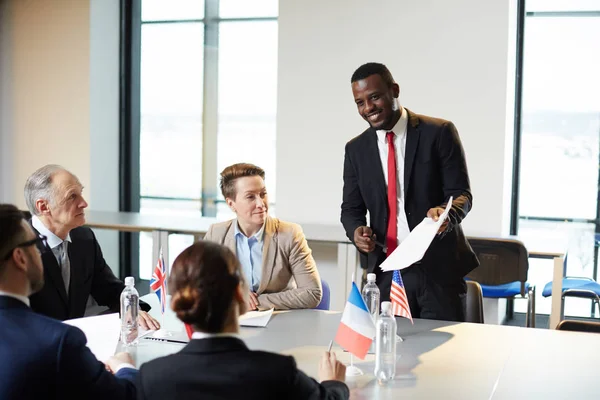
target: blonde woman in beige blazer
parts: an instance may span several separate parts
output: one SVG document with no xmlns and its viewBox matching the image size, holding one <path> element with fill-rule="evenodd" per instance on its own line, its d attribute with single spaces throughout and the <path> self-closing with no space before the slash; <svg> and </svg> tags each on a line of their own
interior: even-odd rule
<svg viewBox="0 0 600 400">
<path fill-rule="evenodd" d="M 227 246 L 237 255 L 250 287 L 250 293 L 248 304 L 250 310 L 315 308 L 322 298 L 322 290 L 320 278 L 311 250 L 299 225 L 268 216 L 268 198 L 264 181 L 265 171 L 255 165 L 242 163 L 229 166 L 221 172 L 221 190 L 228 205 L 236 215 L 236 219 L 214 224 L 209 229 L 204 239 Z"/>
</svg>

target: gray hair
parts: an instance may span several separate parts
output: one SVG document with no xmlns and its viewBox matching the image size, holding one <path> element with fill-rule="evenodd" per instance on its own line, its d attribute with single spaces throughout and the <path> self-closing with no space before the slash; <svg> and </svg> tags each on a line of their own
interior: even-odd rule
<svg viewBox="0 0 600 400">
<path fill-rule="evenodd" d="M 54 205 L 56 193 L 52 183 L 52 179 L 54 174 L 60 171 L 66 171 L 61 165 L 49 164 L 38 169 L 26 180 L 24 191 L 25 201 L 29 210 L 32 215 L 40 215 L 36 207 L 36 201 L 39 199 L 47 200 L 52 205 Z"/>
</svg>

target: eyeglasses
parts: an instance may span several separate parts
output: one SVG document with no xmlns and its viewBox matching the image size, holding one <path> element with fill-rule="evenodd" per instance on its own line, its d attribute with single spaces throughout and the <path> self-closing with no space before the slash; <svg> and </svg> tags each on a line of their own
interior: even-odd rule
<svg viewBox="0 0 600 400">
<path fill-rule="evenodd" d="M 38 237 L 35 238 L 17 245 L 11 249 L 8 253 L 2 260 L 5 261 L 9 259 L 12 255 L 13 251 L 17 248 L 21 248 L 28 247 L 34 245 L 44 248 L 48 246 L 47 239 L 47 237 L 43 235 L 39 234 L 38 233 Z"/>
</svg>

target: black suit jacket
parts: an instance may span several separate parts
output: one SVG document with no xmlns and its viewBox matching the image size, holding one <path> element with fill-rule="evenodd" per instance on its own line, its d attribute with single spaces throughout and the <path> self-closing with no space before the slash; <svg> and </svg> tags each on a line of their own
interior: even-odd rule
<svg viewBox="0 0 600 400">
<path fill-rule="evenodd" d="M 124 287 L 123 282 L 116 277 L 105 261 L 99 244 L 92 230 L 86 227 L 74 228 L 70 233 L 72 243 L 69 247 L 69 257 L 71 269 L 69 295 L 66 294 L 59 264 L 50 247 L 40 248 L 44 269 L 45 284 L 41 290 L 30 297 L 31 307 L 35 312 L 61 320 L 84 317 L 87 301 L 90 295 L 96 300 L 98 304 L 109 308 L 111 312 L 119 312 L 120 306 L 120 295 Z M 150 309 L 149 305 L 140 300 L 140 306 L 145 312 Z"/>
<path fill-rule="evenodd" d="M 478 261 L 465 237 L 460 224 L 471 208 L 472 198 L 464 151 L 457 131 L 452 122 L 413 113 L 407 110 L 408 118 L 404 167 L 404 192 L 406 217 L 411 231 L 426 217 L 428 210 L 433 207 L 445 207 L 449 198 L 453 195 L 453 203 L 449 215 L 449 226 L 445 234 L 437 236 L 421 261 L 421 266 L 430 277 L 442 285 L 455 283 L 478 265 Z M 355 228 L 366 225 L 366 212 L 370 214 L 370 226 L 380 241 L 385 242 L 388 219 L 387 190 L 377 143 L 376 131 L 371 127 L 345 145 L 343 201 L 341 208 L 341 221 L 349 239 L 353 241 Z M 370 254 L 361 254 L 361 259 L 371 273 L 386 257 L 381 247 L 377 246 Z"/>
<path fill-rule="evenodd" d="M 106 370 L 104 364 L 97 360 L 86 345 L 86 337 L 80 329 L 35 313 L 21 301 L 7 296 L 0 296 L 0 399 L 6 400 L 73 399 L 95 399 L 104 400 L 135 399 L 136 395 L 135 383 L 137 371 L 129 368 L 123 368 L 114 376 Z"/>
<path fill-rule="evenodd" d="M 261 400 L 266 399 L 349 399 L 349 389 L 344 383 L 335 381 L 326 381 L 320 384 L 297 369 L 293 357 L 260 351 L 250 351 L 241 340 L 231 337 L 193 339 L 180 352 L 148 362 L 140 368 L 138 387 L 138 400 L 158 400 L 169 399 L 173 400 L 204 399 L 208 400 L 227 399 Z"/>
</svg>

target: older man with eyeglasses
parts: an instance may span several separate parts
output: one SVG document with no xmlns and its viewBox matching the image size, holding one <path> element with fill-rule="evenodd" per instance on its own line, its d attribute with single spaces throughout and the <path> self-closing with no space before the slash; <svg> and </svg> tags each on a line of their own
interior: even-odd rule
<svg viewBox="0 0 600 400">
<path fill-rule="evenodd" d="M 132 365 L 133 361 L 127 353 L 120 353 L 107 360 L 106 365 L 97 360 L 86 346 L 86 336 L 77 328 L 31 311 L 29 296 L 44 287 L 44 269 L 38 248 L 45 246 L 46 237 L 35 233 L 14 205 L 0 204 L 0 397 L 4 400 L 24 400 L 45 398 L 136 399 L 135 381 L 137 372 Z M 109 371 L 115 372 L 115 377 Z"/>
</svg>

